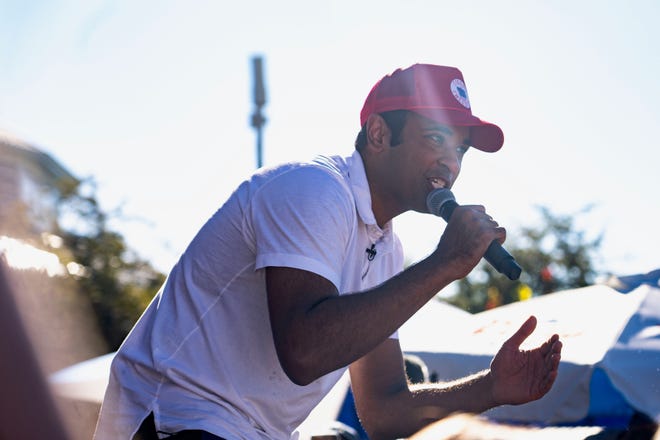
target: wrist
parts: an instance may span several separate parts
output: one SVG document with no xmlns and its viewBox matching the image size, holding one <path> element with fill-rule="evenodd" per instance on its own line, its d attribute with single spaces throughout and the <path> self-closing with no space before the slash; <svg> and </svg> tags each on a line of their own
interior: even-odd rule
<svg viewBox="0 0 660 440">
<path fill-rule="evenodd" d="M 495 378 L 494 378 L 491 370 L 487 370 L 487 371 L 483 377 L 484 388 L 486 398 L 485 403 L 488 407 L 485 409 L 490 409 L 501 405 L 502 403 L 498 401 L 496 397 L 495 388 Z"/>
<path fill-rule="evenodd" d="M 432 288 L 436 293 L 455 281 L 461 279 L 451 262 L 443 262 L 441 259 L 430 256 L 418 263 L 420 271 L 420 275 L 433 286 Z"/>
<path fill-rule="evenodd" d="M 461 279 L 468 275 L 474 267 L 476 265 L 468 255 L 454 252 L 448 252 L 445 248 L 439 247 L 429 256 L 436 268 L 441 268 L 445 275 L 453 281 Z"/>
</svg>

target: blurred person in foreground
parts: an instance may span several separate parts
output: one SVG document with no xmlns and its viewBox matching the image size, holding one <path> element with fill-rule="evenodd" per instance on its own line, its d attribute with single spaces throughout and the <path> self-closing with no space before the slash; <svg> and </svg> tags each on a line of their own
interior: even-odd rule
<svg viewBox="0 0 660 440">
<path fill-rule="evenodd" d="M 288 439 L 348 367 L 360 419 L 372 440 L 407 437 L 428 424 L 457 411 L 476 413 L 504 404 L 520 404 L 541 398 L 549 391 L 557 375 L 562 343 L 555 334 L 536 349 L 521 351 L 518 346 L 533 332 L 537 322 L 532 316 L 501 346 L 489 369 L 453 383 L 412 385 L 407 382 L 397 329 L 446 285 L 469 274 L 494 239 L 504 243 L 506 232 L 479 206 L 457 207 L 432 254 L 403 271 L 403 251 L 393 229 L 392 218 L 407 211 L 427 212 L 426 197 L 435 188 L 451 188 L 459 174 L 464 154 L 471 148 L 493 153 L 503 147 L 502 129 L 472 115 L 462 73 L 456 68 L 418 63 L 384 77 L 371 89 L 360 115 L 361 130 L 351 157 L 320 157 L 307 161 L 260 169 L 240 186 L 198 232 L 168 276 L 166 282 L 120 348 L 114 360 L 96 434 L 96 440 L 143 438 L 195 439 Z M 438 323 L 438 338 L 451 337 L 451 330 Z"/>
<path fill-rule="evenodd" d="M 546 440 L 551 439 L 574 440 L 660 440 L 660 434 L 657 430 L 657 425 L 651 420 L 643 418 L 627 428 L 611 428 L 600 426 L 551 426 L 545 427 L 529 425 L 516 425 L 498 422 L 474 414 L 456 413 L 431 424 L 414 434 L 409 440 L 500 440 L 505 439 Z"/>
</svg>

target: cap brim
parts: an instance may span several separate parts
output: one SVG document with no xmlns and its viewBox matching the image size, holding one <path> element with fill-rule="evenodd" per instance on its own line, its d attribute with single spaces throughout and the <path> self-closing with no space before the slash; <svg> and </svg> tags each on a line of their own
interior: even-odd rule
<svg viewBox="0 0 660 440">
<path fill-rule="evenodd" d="M 459 126 L 467 126 L 471 127 L 471 146 L 485 152 L 496 152 L 503 146 L 504 138 L 503 131 L 496 125 L 482 120 L 463 111 L 450 109 L 426 108 L 415 108 L 410 110 L 432 120 L 443 123 Z"/>
</svg>

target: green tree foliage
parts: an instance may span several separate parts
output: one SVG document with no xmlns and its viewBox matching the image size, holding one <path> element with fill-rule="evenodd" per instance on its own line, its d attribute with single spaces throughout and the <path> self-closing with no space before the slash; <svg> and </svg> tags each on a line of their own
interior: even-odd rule
<svg viewBox="0 0 660 440">
<path fill-rule="evenodd" d="M 63 238 L 68 255 L 61 255 L 62 259 L 72 267 L 81 289 L 89 298 L 105 339 L 111 350 L 116 350 L 164 281 L 165 276 L 129 249 L 121 235 L 108 229 L 107 222 L 109 216 L 100 209 L 95 194 L 95 184 L 90 180 L 74 183 L 63 189 L 58 209 L 59 228 L 58 235 Z"/>
<path fill-rule="evenodd" d="M 534 295 L 542 295 L 561 290 L 582 287 L 592 284 L 597 274 L 594 262 L 602 240 L 602 233 L 594 239 L 588 239 L 585 232 L 576 228 L 575 221 L 579 216 L 587 213 L 592 207 L 585 208 L 575 215 L 554 215 L 546 207 L 538 207 L 542 220 L 538 227 L 523 227 L 519 233 L 509 235 L 517 238 L 507 240 L 507 249 L 515 258 L 523 270 L 519 280 L 512 281 L 495 270 L 485 262 L 481 262 L 469 276 L 458 281 L 456 294 L 447 301 L 465 310 L 475 313 L 504 304 L 526 299 Z"/>
</svg>

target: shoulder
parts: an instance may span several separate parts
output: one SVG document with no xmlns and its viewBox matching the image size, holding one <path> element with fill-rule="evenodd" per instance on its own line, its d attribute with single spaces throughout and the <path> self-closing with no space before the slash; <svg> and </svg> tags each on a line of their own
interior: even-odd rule
<svg viewBox="0 0 660 440">
<path fill-rule="evenodd" d="M 352 201 L 353 197 L 345 165 L 341 158 L 319 156 L 312 160 L 304 162 L 292 162 L 270 169 L 264 170 L 255 176 L 256 182 L 262 195 L 268 194 L 268 197 L 287 198 L 295 197 L 328 198 L 335 200 L 339 198 Z"/>
</svg>

